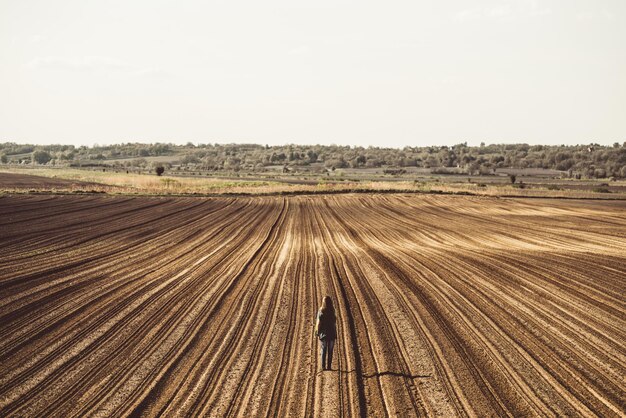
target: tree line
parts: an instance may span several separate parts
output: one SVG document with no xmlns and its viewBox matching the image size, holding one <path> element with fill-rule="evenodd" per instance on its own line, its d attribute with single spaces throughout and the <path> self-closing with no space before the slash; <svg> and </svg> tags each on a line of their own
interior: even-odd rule
<svg viewBox="0 0 626 418">
<path fill-rule="evenodd" d="M 0 162 L 4 164 L 41 164 L 50 165 L 144 167 L 156 164 L 149 162 L 149 157 L 172 156 L 166 164 L 198 170 L 217 171 L 262 171 L 271 166 L 281 166 L 293 169 L 304 167 L 317 171 L 347 168 L 396 168 L 417 167 L 429 169 L 435 173 L 493 174 L 496 169 L 521 169 L 530 168 L 558 170 L 571 177 L 590 178 L 626 178 L 626 142 L 620 144 L 616 142 L 611 147 L 597 144 L 573 145 L 485 144 L 470 146 L 465 143 L 448 146 L 390 148 L 329 145 L 289 145 L 275 146 L 252 144 L 193 144 L 177 145 L 170 143 L 143 144 L 137 143 L 127 143 L 103 146 L 37 145 L 10 143 L 0 144 Z"/>
</svg>

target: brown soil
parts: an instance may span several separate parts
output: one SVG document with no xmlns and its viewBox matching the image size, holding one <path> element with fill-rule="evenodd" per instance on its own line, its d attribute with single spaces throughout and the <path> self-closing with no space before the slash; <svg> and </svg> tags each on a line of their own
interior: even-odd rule
<svg viewBox="0 0 626 418">
<path fill-rule="evenodd" d="M 109 416 L 113 415 L 284 416 L 621 416 L 626 415 L 626 250 L 626 202 L 500 199 L 456 196 L 371 195 L 217 198 L 138 198 L 118 196 L 0 196 L 0 416 Z M 338 309 L 338 334 L 333 371 L 321 372 L 313 323 L 322 296 L 331 295 Z"/>
<path fill-rule="evenodd" d="M 0 173 L 0 189 L 38 189 L 49 190 L 57 188 L 65 189 L 82 186 L 96 185 L 96 183 L 92 183 L 80 181 L 45 177 L 27 174 Z"/>
</svg>

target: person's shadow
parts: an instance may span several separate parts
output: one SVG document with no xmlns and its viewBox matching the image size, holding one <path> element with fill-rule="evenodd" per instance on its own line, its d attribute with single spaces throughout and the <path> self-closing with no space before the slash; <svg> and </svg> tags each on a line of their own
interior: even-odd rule
<svg viewBox="0 0 626 418">
<path fill-rule="evenodd" d="M 372 373 L 368 374 L 364 373 L 360 376 L 365 379 L 376 377 L 389 376 L 399 377 L 411 379 L 428 378 L 433 377 L 430 374 L 426 375 L 418 375 L 420 374 L 412 375 L 407 373 L 403 373 L 390 371 L 382 371 L 384 372 Z M 334 372 L 339 371 L 340 374 L 345 374 L 356 373 L 356 370 L 343 370 L 331 369 L 326 371 Z M 320 371 L 321 374 L 324 371 Z"/>
<path fill-rule="evenodd" d="M 383 371 L 383 372 L 367 374 L 363 374 L 362 377 L 365 378 L 369 378 L 385 376 L 391 376 L 407 378 L 413 379 L 420 378 L 428 378 L 432 376 L 430 375 L 421 375 L 415 374 L 417 375 L 413 375 L 406 373 L 402 373 L 390 371 Z"/>
</svg>

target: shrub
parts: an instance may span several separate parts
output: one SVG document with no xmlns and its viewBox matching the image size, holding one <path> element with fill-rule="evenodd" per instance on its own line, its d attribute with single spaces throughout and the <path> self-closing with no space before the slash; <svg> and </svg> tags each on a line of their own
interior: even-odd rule
<svg viewBox="0 0 626 418">
<path fill-rule="evenodd" d="M 516 175 L 514 174 L 510 174 L 509 177 L 512 184 L 515 184 L 516 180 Z"/>
<path fill-rule="evenodd" d="M 155 169 L 157 176 L 161 176 L 164 173 L 165 169 L 163 166 L 157 166 Z"/>
<path fill-rule="evenodd" d="M 44 151 L 35 151 L 33 154 L 33 158 L 36 163 L 40 164 L 44 164 L 48 163 L 51 159 L 51 155 L 48 152 Z"/>
</svg>

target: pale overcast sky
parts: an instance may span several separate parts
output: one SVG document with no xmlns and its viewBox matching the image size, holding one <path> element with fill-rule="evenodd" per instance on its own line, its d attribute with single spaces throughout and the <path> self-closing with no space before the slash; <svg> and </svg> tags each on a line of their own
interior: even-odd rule
<svg viewBox="0 0 626 418">
<path fill-rule="evenodd" d="M 86 145 L 126 142 L 240 142 L 401 146 L 469 144 L 505 142 L 561 144 L 626 142 L 626 0 L 533 0 L 325 1 L 260 1 L 0 0 L 0 141 Z"/>
</svg>

